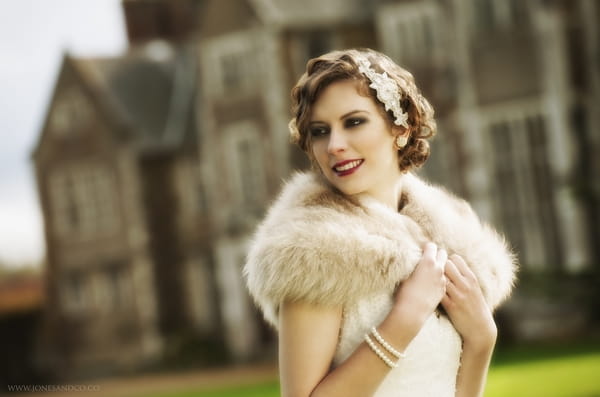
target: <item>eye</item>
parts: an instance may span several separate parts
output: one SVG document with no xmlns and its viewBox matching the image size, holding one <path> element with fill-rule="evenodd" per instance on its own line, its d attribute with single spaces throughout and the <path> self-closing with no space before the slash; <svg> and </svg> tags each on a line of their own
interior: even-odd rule
<svg viewBox="0 0 600 397">
<path fill-rule="evenodd" d="M 360 125 L 366 122 L 367 121 L 363 118 L 350 118 L 345 120 L 344 125 L 347 128 L 352 128 Z"/>
<path fill-rule="evenodd" d="M 311 127 L 310 127 L 309 131 L 312 137 L 320 137 L 325 135 L 329 133 L 329 128 L 325 126 L 313 126 Z"/>
</svg>

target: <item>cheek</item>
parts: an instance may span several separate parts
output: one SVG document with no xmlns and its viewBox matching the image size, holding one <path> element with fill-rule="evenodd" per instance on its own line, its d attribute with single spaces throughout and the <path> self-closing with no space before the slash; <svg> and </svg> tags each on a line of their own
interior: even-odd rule
<svg viewBox="0 0 600 397">
<path fill-rule="evenodd" d="M 324 139 L 319 139 L 317 140 L 312 142 L 310 151 L 311 151 L 313 157 L 316 159 L 322 158 L 326 151 L 325 150 L 326 147 L 323 143 Z"/>
<path fill-rule="evenodd" d="M 365 139 L 360 145 L 362 148 L 364 154 L 377 158 L 382 165 L 387 165 L 394 163 L 398 161 L 398 153 L 394 146 L 393 138 L 386 136 L 381 136 L 377 139 Z"/>
<path fill-rule="evenodd" d="M 393 151 L 393 142 L 382 134 L 379 134 L 379 136 L 374 136 L 371 134 L 364 134 L 358 139 L 354 141 L 354 146 L 361 149 L 362 152 L 374 154 L 376 153 L 380 156 L 386 153 Z"/>
<path fill-rule="evenodd" d="M 326 144 L 323 143 L 324 140 L 319 140 L 315 141 L 312 142 L 309 158 L 312 156 L 312 160 L 316 161 L 320 166 L 326 165 L 328 159 L 326 147 Z"/>
</svg>

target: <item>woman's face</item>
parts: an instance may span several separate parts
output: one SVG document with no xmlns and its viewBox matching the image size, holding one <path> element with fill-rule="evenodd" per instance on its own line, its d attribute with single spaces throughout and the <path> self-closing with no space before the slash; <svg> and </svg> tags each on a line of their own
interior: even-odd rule
<svg viewBox="0 0 600 397">
<path fill-rule="evenodd" d="M 311 136 L 313 154 L 324 175 L 334 186 L 347 195 L 367 194 L 381 200 L 387 200 L 390 190 L 396 185 L 400 172 L 398 165 L 398 154 L 394 144 L 391 126 L 382 116 L 373 99 L 359 94 L 357 81 L 343 80 L 331 84 L 325 88 L 313 105 L 309 129 Z"/>
</svg>

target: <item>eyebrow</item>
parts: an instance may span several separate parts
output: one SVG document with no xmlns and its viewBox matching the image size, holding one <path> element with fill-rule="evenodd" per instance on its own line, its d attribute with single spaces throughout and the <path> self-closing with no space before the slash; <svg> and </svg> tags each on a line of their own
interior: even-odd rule
<svg viewBox="0 0 600 397">
<path fill-rule="evenodd" d="M 366 110 L 353 110 L 351 111 L 346 113 L 339 117 L 341 118 L 338 119 L 342 120 L 357 113 L 371 113 Z M 309 124 L 318 123 L 322 123 L 322 121 L 318 120 L 314 120 L 309 122 Z"/>
</svg>

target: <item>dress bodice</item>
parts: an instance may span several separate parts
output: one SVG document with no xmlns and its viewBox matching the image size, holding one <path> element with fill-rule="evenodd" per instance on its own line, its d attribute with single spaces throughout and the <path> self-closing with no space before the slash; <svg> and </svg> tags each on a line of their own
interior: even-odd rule
<svg viewBox="0 0 600 397">
<path fill-rule="evenodd" d="M 406 357 L 400 360 L 398 367 L 391 370 L 378 389 L 374 397 L 394 397 L 398 396 L 425 397 L 447 397 L 454 396 L 456 377 L 460 363 L 461 347 L 461 338 L 449 320 L 446 315 L 439 315 L 434 313 L 427 319 L 422 328 L 406 349 Z M 371 327 L 382 322 L 392 307 L 392 296 L 388 293 L 383 293 L 362 299 L 344 309 L 343 322 L 337 349 L 334 359 L 334 365 L 341 363 L 363 342 L 365 334 L 369 332 Z"/>
</svg>

